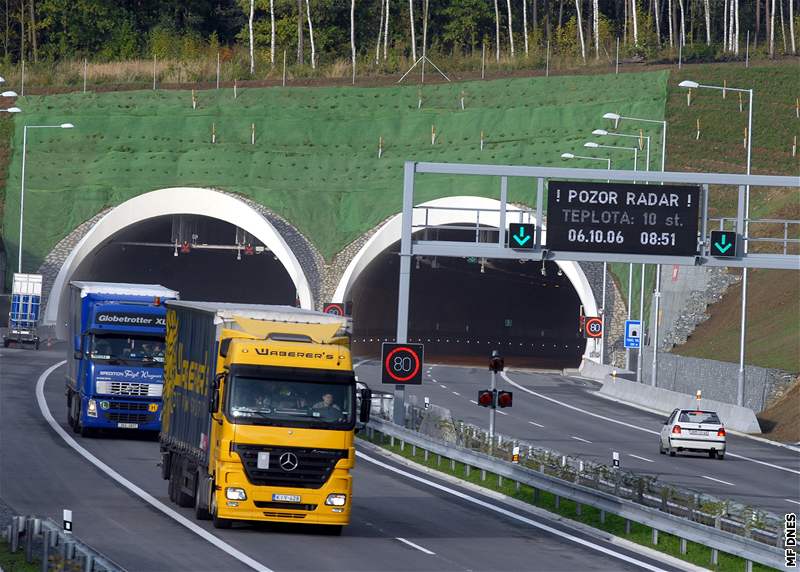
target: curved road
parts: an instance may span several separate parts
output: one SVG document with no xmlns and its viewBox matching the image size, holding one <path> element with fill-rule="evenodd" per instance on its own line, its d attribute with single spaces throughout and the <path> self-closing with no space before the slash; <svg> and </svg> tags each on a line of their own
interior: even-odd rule
<svg viewBox="0 0 800 572">
<path fill-rule="evenodd" d="M 471 499 L 498 506 L 497 501 L 444 482 L 361 449 L 355 474 L 353 520 L 340 539 L 312 534 L 307 528 L 275 525 L 239 526 L 227 531 L 214 530 L 208 522 L 194 521 L 190 509 L 182 509 L 168 503 L 166 482 L 160 479 L 158 443 L 120 435 L 75 440 L 79 446 L 161 503 L 200 526 L 198 530 L 226 548 L 226 552 L 147 503 L 77 454 L 43 417 L 36 399 L 36 381 L 42 378 L 45 406 L 64 430 L 63 366 L 45 378 L 42 372 L 63 358 L 63 351 L 0 349 L 0 366 L 3 372 L 0 399 L 0 496 L 20 513 L 60 518 L 62 508 L 73 509 L 75 534 L 129 570 L 357 570 L 671 570 L 675 568 L 638 553 L 590 538 L 578 542 L 565 536 L 581 536 L 569 527 L 525 513 L 519 518 L 512 507 L 500 505 L 515 515 L 506 516 L 475 504 Z M 238 554 L 257 563 L 248 566 Z"/>
<path fill-rule="evenodd" d="M 598 396 L 599 383 L 555 374 L 512 371 L 497 377 L 498 388 L 514 392 L 514 406 L 497 412 L 496 431 L 502 435 L 525 440 L 559 452 L 610 465 L 613 451 L 619 452 L 622 466 L 635 472 L 657 476 L 662 481 L 746 504 L 780 515 L 800 510 L 800 454 L 797 450 L 778 446 L 731 434 L 727 437 L 727 453 L 724 461 L 709 459 L 707 455 L 680 454 L 675 458 L 658 454 L 658 435 L 665 417 L 617 403 Z M 489 388 L 490 374 L 486 368 L 426 365 L 423 386 L 408 386 L 407 393 L 422 398 L 428 396 L 432 403 L 450 409 L 454 419 L 488 428 L 489 411 L 476 404 L 478 390 Z M 381 389 L 378 362 L 368 361 L 358 366 L 359 379 L 375 389 Z"/>
</svg>

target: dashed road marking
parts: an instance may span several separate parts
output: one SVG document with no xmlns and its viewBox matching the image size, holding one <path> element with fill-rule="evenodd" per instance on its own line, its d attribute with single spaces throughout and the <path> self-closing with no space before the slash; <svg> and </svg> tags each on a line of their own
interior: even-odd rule
<svg viewBox="0 0 800 572">
<path fill-rule="evenodd" d="M 706 479 L 720 483 L 731 486 L 735 486 L 734 484 L 726 481 L 707 476 L 703 475 L 701 475 L 701 477 Z"/>
<path fill-rule="evenodd" d="M 456 392 L 457 391 L 452 391 L 453 394 L 457 396 L 460 396 L 460 393 Z"/>
<path fill-rule="evenodd" d="M 576 436 L 572 436 L 571 434 L 571 438 L 585 443 L 592 444 L 592 442 L 583 438 Z"/>
<path fill-rule="evenodd" d="M 425 548 L 406 539 L 400 537 L 396 537 L 397 540 L 422 552 L 429 555 L 435 555 L 435 552 L 429 550 Z"/>
<path fill-rule="evenodd" d="M 653 463 L 654 461 L 650 459 L 645 458 L 637 455 L 628 453 L 628 456 L 642 460 L 648 462 Z"/>
<path fill-rule="evenodd" d="M 528 423 L 538 427 L 540 428 L 544 428 L 544 426 L 540 424 L 533 421 L 528 421 Z"/>
</svg>

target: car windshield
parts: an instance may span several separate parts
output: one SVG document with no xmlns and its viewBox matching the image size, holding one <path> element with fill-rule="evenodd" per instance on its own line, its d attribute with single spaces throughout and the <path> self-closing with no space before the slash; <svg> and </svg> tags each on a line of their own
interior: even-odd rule
<svg viewBox="0 0 800 572">
<path fill-rule="evenodd" d="M 89 358 L 98 361 L 105 361 L 111 364 L 120 364 L 125 365 L 133 363 L 147 363 L 160 364 L 164 363 L 164 340 L 157 336 L 133 336 L 122 334 L 94 334 L 91 339 L 89 351 Z"/>
<path fill-rule="evenodd" d="M 354 385 L 349 383 L 323 383 L 299 381 L 289 381 L 239 375 L 234 375 L 228 385 L 227 396 L 227 414 L 237 423 L 323 428 L 346 428 L 352 424 L 354 416 L 352 403 Z"/>
<path fill-rule="evenodd" d="M 720 424 L 720 420 L 715 412 L 701 411 L 683 411 L 679 418 L 679 422 L 690 423 Z"/>
</svg>

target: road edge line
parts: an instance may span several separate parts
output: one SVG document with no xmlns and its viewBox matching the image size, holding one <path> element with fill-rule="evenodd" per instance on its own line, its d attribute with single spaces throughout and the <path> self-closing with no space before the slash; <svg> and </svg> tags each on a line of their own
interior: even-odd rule
<svg viewBox="0 0 800 572">
<path fill-rule="evenodd" d="M 439 479 L 505 503 L 514 508 L 543 519 L 553 521 L 574 531 L 650 558 L 655 561 L 695 572 L 707 572 L 707 569 L 654 550 L 562 516 L 494 491 L 419 464 L 360 438 L 359 445 L 369 449 L 374 453 L 385 457 L 420 472 L 430 475 Z M 569 541 L 577 543 L 642 568 L 653 570 L 662 570 L 647 563 L 638 561 L 630 557 L 552 527 L 535 521 L 506 509 L 491 504 L 435 482 L 430 481 L 379 461 L 357 451 L 357 456 L 367 461 L 421 483 L 499 513 L 504 516 L 523 522 Z"/>
<path fill-rule="evenodd" d="M 67 360 L 63 360 L 46 369 L 37 380 L 35 390 L 37 402 L 43 417 L 54 431 L 69 446 L 93 465 L 117 483 L 178 523 L 245 565 L 260 572 L 273 572 L 271 569 L 258 562 L 172 509 L 104 463 L 83 447 L 60 426 L 50 411 L 44 396 L 44 386 L 47 379 L 55 370 L 65 364 Z"/>
</svg>

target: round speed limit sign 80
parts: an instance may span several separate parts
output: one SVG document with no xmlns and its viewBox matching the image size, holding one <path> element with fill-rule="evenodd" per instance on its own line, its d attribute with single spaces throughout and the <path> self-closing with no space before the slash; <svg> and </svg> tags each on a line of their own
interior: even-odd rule
<svg viewBox="0 0 800 572">
<path fill-rule="evenodd" d="M 588 338 L 600 338 L 602 335 L 603 326 L 602 319 L 598 317 L 591 317 L 586 320 L 585 327 L 585 333 Z"/>
<path fill-rule="evenodd" d="M 422 384 L 423 355 L 423 344 L 406 344 L 384 343 L 382 349 L 382 382 L 393 384 Z"/>
</svg>

